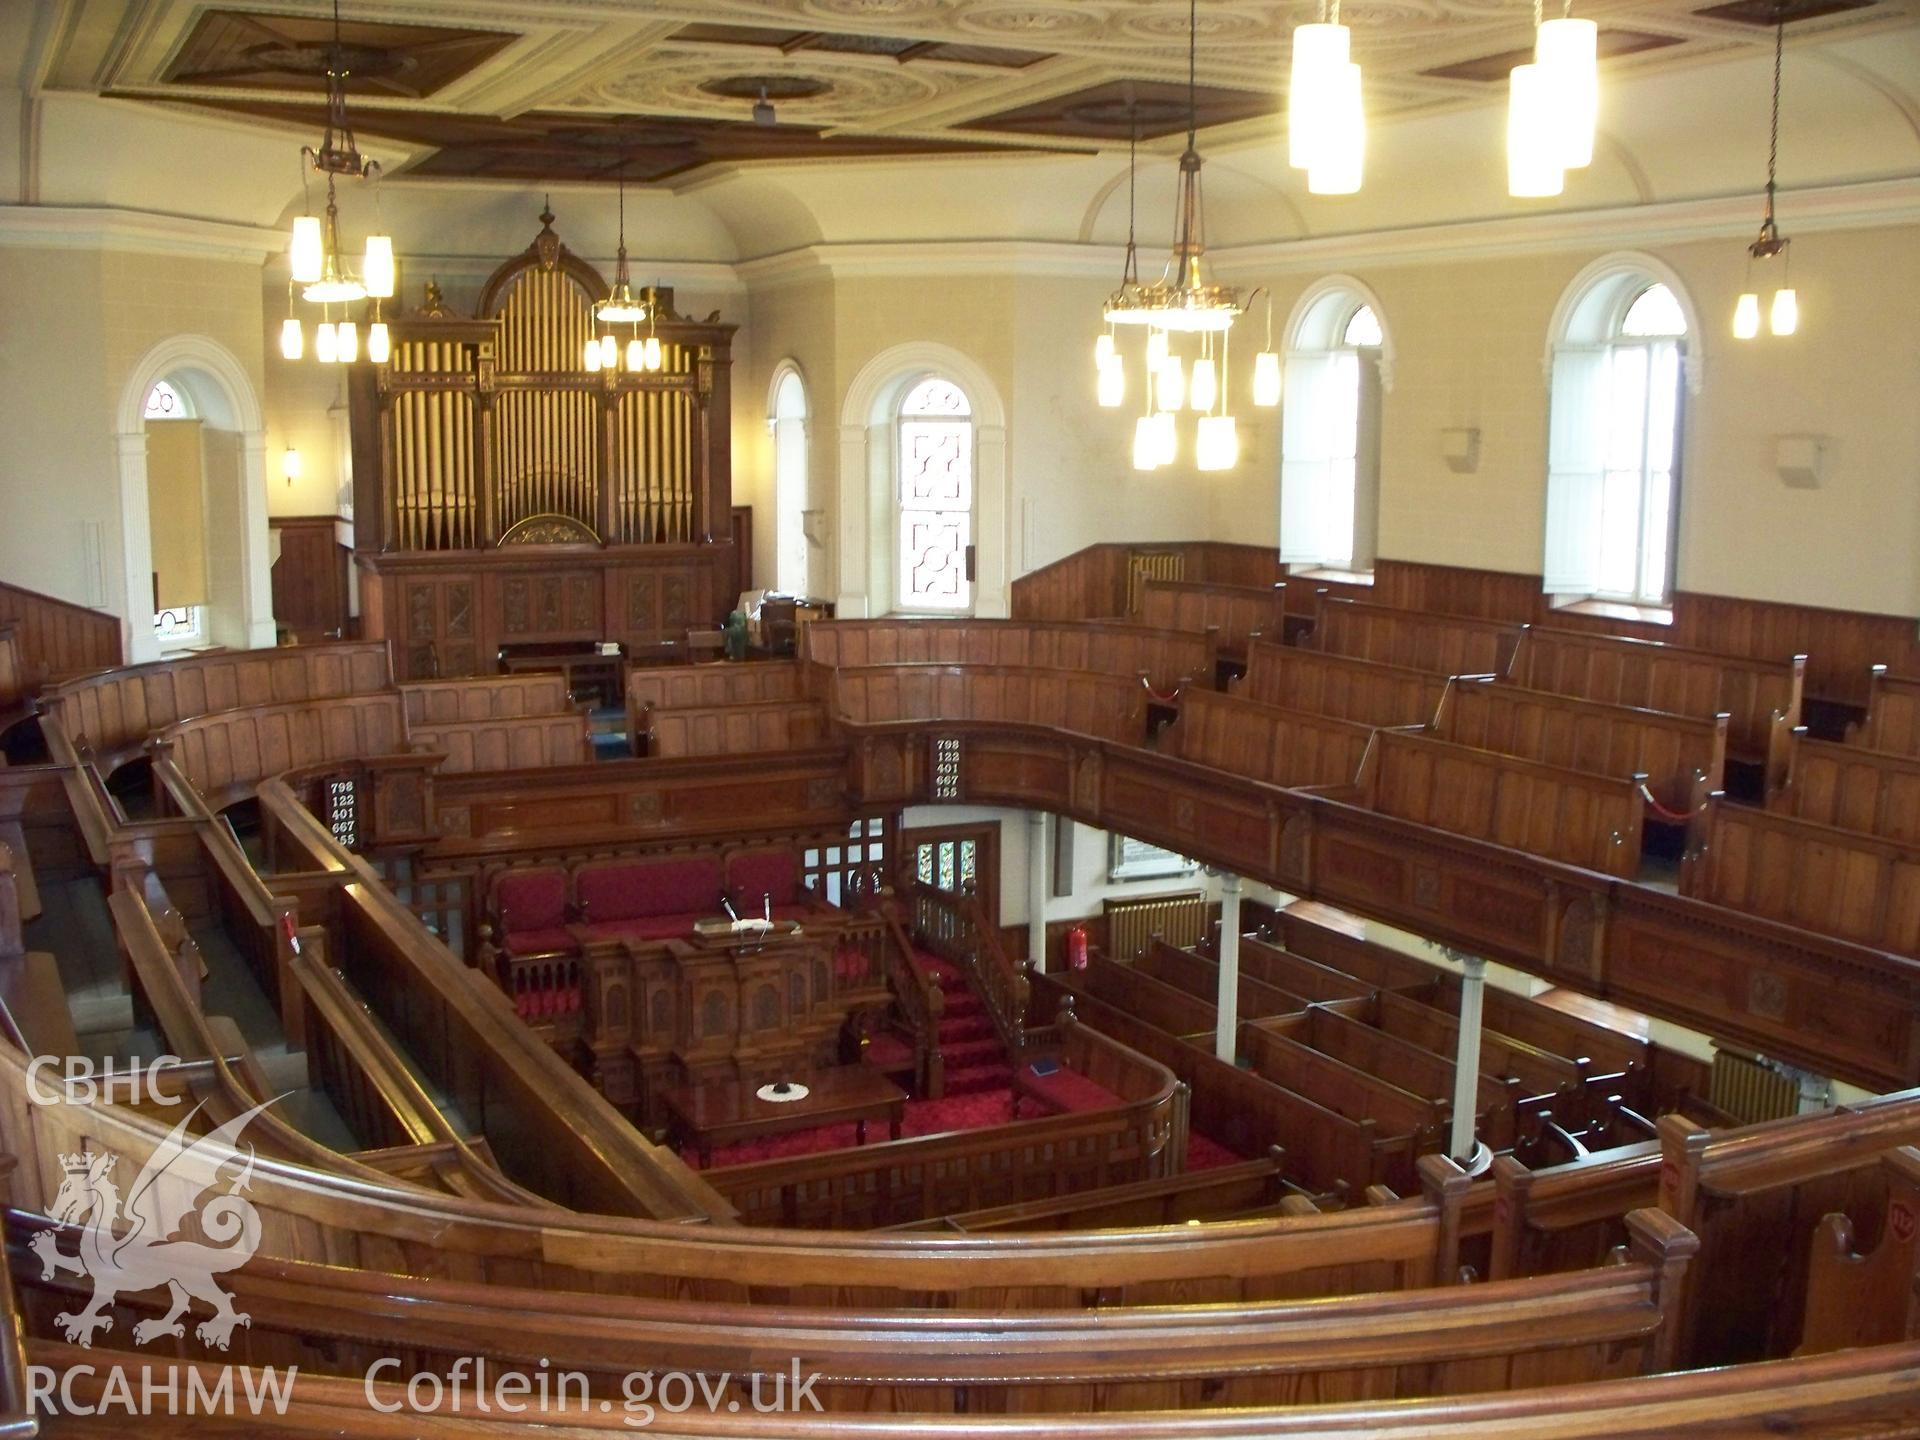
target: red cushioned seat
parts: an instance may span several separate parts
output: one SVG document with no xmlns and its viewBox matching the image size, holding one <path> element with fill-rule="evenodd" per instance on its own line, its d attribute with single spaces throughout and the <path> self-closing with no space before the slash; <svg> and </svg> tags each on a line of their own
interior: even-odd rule
<svg viewBox="0 0 1920 1440">
<path fill-rule="evenodd" d="M 569 919 L 566 871 L 556 867 L 527 867 L 503 872 L 493 881 L 493 906 L 502 933 L 551 930 L 565 925 Z"/>
<path fill-rule="evenodd" d="M 578 947 L 572 932 L 564 926 L 554 926 L 549 928 L 512 930 L 501 938 L 507 954 L 518 956 L 571 951 Z"/>
<path fill-rule="evenodd" d="M 778 919 L 781 908 L 797 906 L 802 901 L 799 866 L 793 852 L 785 850 L 760 850 L 737 853 L 729 857 L 726 867 L 726 890 L 743 915 L 759 915 L 769 897 Z"/>
<path fill-rule="evenodd" d="M 723 875 L 719 863 L 711 857 L 654 861 L 596 862 L 581 865 L 575 872 L 575 892 L 582 919 L 592 925 L 642 918 L 667 917 L 707 917 L 719 914 Z"/>
<path fill-rule="evenodd" d="M 1046 1075 L 1037 1075 L 1030 1064 L 1020 1074 L 1021 1089 L 1026 1094 L 1060 1112 L 1068 1113 L 1116 1107 L 1122 1103 L 1119 1097 L 1086 1077 L 1063 1066 Z"/>
</svg>

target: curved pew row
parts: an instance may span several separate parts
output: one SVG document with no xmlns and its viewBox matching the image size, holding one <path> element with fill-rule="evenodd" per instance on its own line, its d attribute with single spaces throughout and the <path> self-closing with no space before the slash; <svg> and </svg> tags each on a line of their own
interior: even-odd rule
<svg viewBox="0 0 1920 1440">
<path fill-rule="evenodd" d="M 1433 720 L 1450 678 L 1429 671 L 1261 640 L 1251 645 L 1249 667 L 1233 692 L 1253 701 L 1372 726 L 1421 726 Z"/>
<path fill-rule="evenodd" d="M 977 664 L 899 663 L 841 668 L 832 674 L 829 704 L 837 720 L 869 725 L 983 720 L 1056 729 L 1131 744 L 1143 744 L 1147 736 L 1148 684 L 1140 677 L 1045 667 Z"/>
<path fill-rule="evenodd" d="M 1564 1384 L 1655 1373 L 1670 1367 L 1674 1318 L 1695 1239 L 1658 1210 L 1627 1216 L 1630 1251 L 1624 1262 L 1566 1274 L 1472 1286 L 1239 1306 L 1138 1307 L 1121 1312 L 847 1312 L 651 1301 L 428 1280 L 282 1261 L 257 1262 L 232 1277 L 233 1300 L 250 1322 L 232 1335 L 231 1361 L 364 1377 L 391 1349 L 387 1332 L 404 1335 L 416 1371 L 447 1376 L 461 1358 L 485 1354 L 500 1367 L 531 1372 L 543 1366 L 586 1375 L 590 1393 L 620 1394 L 623 1377 L 644 1365 L 701 1377 L 711 1392 L 746 1409 L 759 1357 L 779 1357 L 816 1379 L 811 1392 L 826 1415 L 895 1413 L 1009 1415 L 1395 1400 Z M 52 1314 L 84 1298 L 88 1279 L 36 1276 L 24 1250 L 49 1230 L 18 1217 L 7 1227 L 25 1312 L 36 1334 L 53 1335 Z M 165 1296 L 114 1302 L 110 1333 L 124 1333 L 167 1308 Z"/>
<path fill-rule="evenodd" d="M 1158 630 L 1119 621 L 1049 622 L 970 620 L 841 620 L 811 624 L 807 630 L 807 659 L 812 665 L 837 669 L 883 665 L 965 665 L 1084 671 L 1130 677 L 1145 674 L 1153 688 L 1166 693 L 1190 681 L 1209 685 L 1216 665 L 1214 644 L 1202 633 Z"/>
</svg>

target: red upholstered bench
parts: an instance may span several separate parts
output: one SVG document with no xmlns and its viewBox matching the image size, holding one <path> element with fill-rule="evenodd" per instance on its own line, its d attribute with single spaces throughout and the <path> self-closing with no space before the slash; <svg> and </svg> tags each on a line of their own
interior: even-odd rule
<svg viewBox="0 0 1920 1440">
<path fill-rule="evenodd" d="M 574 951 L 578 947 L 568 924 L 570 913 L 567 872 L 556 865 L 513 868 L 495 875 L 491 887 L 491 911 L 494 930 L 502 950 L 512 956 Z"/>
<path fill-rule="evenodd" d="M 1012 1108 L 1016 1114 L 1021 1098 L 1031 1098 L 1054 1113 L 1074 1113 L 1118 1107 L 1123 1103 L 1120 1097 L 1078 1072 L 1068 1069 L 1063 1063 L 1049 1074 L 1035 1074 L 1033 1062 L 1016 1069 L 1012 1082 Z"/>
<path fill-rule="evenodd" d="M 584 931 L 593 938 L 628 937 L 642 940 L 676 938 L 690 934 L 697 921 L 720 915 L 723 874 L 719 861 L 711 856 L 655 860 L 597 861 L 581 864 L 574 872 L 574 892 Z"/>
<path fill-rule="evenodd" d="M 742 916 L 761 917 L 770 901 L 773 920 L 803 920 L 813 908 L 809 895 L 802 887 L 798 859 L 790 849 L 778 848 L 733 851 L 726 859 L 725 891 Z"/>
</svg>

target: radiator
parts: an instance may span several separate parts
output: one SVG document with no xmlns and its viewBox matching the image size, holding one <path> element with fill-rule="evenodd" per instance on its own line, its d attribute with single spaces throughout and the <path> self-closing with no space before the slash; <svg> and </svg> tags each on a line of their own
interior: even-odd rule
<svg viewBox="0 0 1920 1440">
<path fill-rule="evenodd" d="M 1184 949 L 1197 945 L 1204 936 L 1209 910 L 1204 892 L 1133 900 L 1107 900 L 1104 905 L 1108 955 L 1115 959 L 1133 960 L 1143 953 L 1155 935 L 1168 944 Z"/>
<path fill-rule="evenodd" d="M 1709 1100 L 1741 1123 L 1753 1123 L 1794 1115 L 1798 1111 L 1799 1085 L 1795 1077 L 1785 1074 L 1764 1060 L 1735 1050 L 1716 1048 L 1711 1072 Z"/>
<path fill-rule="evenodd" d="M 1127 600 L 1126 614 L 1133 615 L 1139 612 L 1142 588 L 1147 580 L 1165 580 L 1176 581 L 1184 579 L 1185 555 L 1180 551 L 1131 550 L 1128 555 Z"/>
</svg>

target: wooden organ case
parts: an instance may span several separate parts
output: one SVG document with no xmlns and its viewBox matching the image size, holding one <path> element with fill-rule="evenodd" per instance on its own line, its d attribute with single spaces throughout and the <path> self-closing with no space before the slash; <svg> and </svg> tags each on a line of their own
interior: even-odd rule
<svg viewBox="0 0 1920 1440">
<path fill-rule="evenodd" d="M 474 319 L 454 314 L 429 285 L 425 307 L 393 321 L 390 362 L 353 367 L 349 384 L 363 636 L 390 640 L 397 679 L 491 673 L 501 646 L 620 642 L 633 653 L 720 622 L 735 600 L 736 563 L 730 538 L 730 345 L 736 326 L 678 316 L 667 288 L 643 291 L 652 318 L 638 327 L 618 326 L 622 351 L 632 329 L 661 341 L 659 370 L 585 369 L 582 356 L 607 282 L 559 241 L 550 211 L 530 248 L 500 266 L 484 284 Z"/>
</svg>

